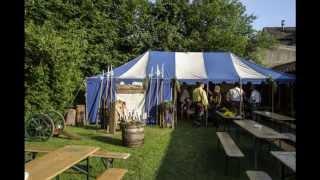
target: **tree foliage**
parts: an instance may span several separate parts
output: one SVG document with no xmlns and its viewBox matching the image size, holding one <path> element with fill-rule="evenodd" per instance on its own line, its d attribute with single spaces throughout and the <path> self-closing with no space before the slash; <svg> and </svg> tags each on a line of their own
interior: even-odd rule
<svg viewBox="0 0 320 180">
<path fill-rule="evenodd" d="M 71 103 L 77 91 L 85 77 L 97 74 L 106 69 L 107 65 L 117 66 L 122 64 L 150 49 L 166 51 L 230 51 L 240 56 L 254 58 L 259 57 L 255 53 L 261 48 L 268 47 L 273 43 L 267 35 L 255 32 L 250 25 L 256 17 L 245 14 L 245 7 L 237 0 L 195 0 L 191 3 L 186 0 L 157 0 L 153 2 L 145 0 L 131 0 L 125 1 L 117 0 L 25 0 L 25 84 L 26 92 L 25 103 L 26 113 L 41 111 L 45 111 L 52 108 L 62 111 Z M 83 87 L 79 97 L 84 96 Z"/>
</svg>

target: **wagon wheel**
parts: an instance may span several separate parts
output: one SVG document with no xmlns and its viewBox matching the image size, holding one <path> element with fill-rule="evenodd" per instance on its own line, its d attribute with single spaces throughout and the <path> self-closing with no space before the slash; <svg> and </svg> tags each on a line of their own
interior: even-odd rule
<svg viewBox="0 0 320 180">
<path fill-rule="evenodd" d="M 54 130 L 53 134 L 54 136 L 58 136 L 63 130 L 65 128 L 65 124 L 64 117 L 62 114 L 57 111 L 53 110 L 51 110 L 48 113 L 48 117 L 49 115 L 52 120 L 53 120 L 54 126 Z"/>
<path fill-rule="evenodd" d="M 54 130 L 54 124 L 51 118 L 48 116 L 44 114 L 35 114 L 27 121 L 26 126 L 25 132 L 27 137 L 30 138 L 34 138 L 42 140 L 46 140 L 50 138 L 53 134 Z"/>
</svg>

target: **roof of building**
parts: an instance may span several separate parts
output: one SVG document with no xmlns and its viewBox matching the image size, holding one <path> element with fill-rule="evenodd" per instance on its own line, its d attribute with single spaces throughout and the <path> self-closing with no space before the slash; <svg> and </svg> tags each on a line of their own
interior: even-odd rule
<svg viewBox="0 0 320 180">
<path fill-rule="evenodd" d="M 276 39 L 280 41 L 280 43 L 291 45 L 295 45 L 296 41 L 296 27 L 283 27 L 285 28 L 279 27 L 264 27 L 263 30 L 265 32 L 267 32 L 274 36 Z"/>
<path fill-rule="evenodd" d="M 291 62 L 279 65 L 272 67 L 272 69 L 283 72 L 294 72 L 296 69 L 296 62 L 294 61 L 295 62 Z"/>
</svg>

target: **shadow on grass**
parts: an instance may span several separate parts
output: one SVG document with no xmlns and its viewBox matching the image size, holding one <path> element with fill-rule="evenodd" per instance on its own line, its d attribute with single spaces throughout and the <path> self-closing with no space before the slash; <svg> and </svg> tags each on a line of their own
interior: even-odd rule
<svg viewBox="0 0 320 180">
<path fill-rule="evenodd" d="M 85 129 L 96 130 L 101 130 L 100 126 L 96 127 L 98 126 L 92 125 L 88 125 L 81 127 Z"/>
<path fill-rule="evenodd" d="M 174 130 L 171 135 L 171 140 L 167 150 L 166 155 L 162 160 L 162 163 L 157 173 L 156 179 L 159 180 L 179 179 L 183 180 L 194 179 L 213 179 L 215 175 L 215 171 L 213 171 L 217 162 L 215 155 L 215 147 L 216 143 L 213 137 L 215 136 L 213 128 L 192 128 L 190 123 L 180 123 L 179 127 Z"/>
<path fill-rule="evenodd" d="M 98 141 L 114 145 L 121 146 L 122 146 L 122 140 L 120 139 L 108 136 L 91 136 L 90 138 Z"/>
<path fill-rule="evenodd" d="M 224 180 L 247 180 L 246 170 L 253 170 L 253 157 L 252 136 L 245 133 L 241 133 L 241 141 L 239 141 L 234 137 L 232 137 L 246 156 L 240 160 L 240 169 L 236 160 L 229 161 L 228 175 L 225 175 L 225 153 L 220 143 L 218 150 L 217 145 L 217 138 L 215 128 L 211 127 L 207 128 L 192 128 L 190 123 L 182 123 L 179 127 L 172 131 L 170 142 L 167 149 L 165 157 L 162 159 L 162 163 L 159 168 L 155 180 L 168 180 L 172 179 L 179 180 L 198 180 L 196 179 L 207 180 L 215 179 Z M 271 158 L 270 152 L 264 149 L 264 153 L 261 153 L 259 158 L 260 164 L 259 170 L 265 171 L 274 179 L 279 179 L 279 175 L 278 172 L 279 166 L 278 162 Z"/>
</svg>

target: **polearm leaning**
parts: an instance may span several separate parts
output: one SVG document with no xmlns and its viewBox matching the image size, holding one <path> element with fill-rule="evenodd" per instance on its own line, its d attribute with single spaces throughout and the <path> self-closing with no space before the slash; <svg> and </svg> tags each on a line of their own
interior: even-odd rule
<svg viewBox="0 0 320 180">
<path fill-rule="evenodd" d="M 156 70 L 156 124 L 158 124 L 158 117 L 159 111 L 158 113 L 159 108 L 158 110 L 159 100 L 159 75 L 160 71 L 159 73 L 159 67 L 157 63 Z"/>
<path fill-rule="evenodd" d="M 106 81 L 105 96 L 105 102 L 104 100 L 105 109 L 108 109 L 109 108 L 107 98 L 108 100 L 109 85 L 110 81 L 109 83 L 110 79 L 110 66 L 108 66 L 107 69 L 107 76 Z M 106 121 L 108 120 L 104 119 L 104 125 L 105 127 L 103 128 L 108 127 L 106 123 Z"/>
<path fill-rule="evenodd" d="M 103 81 L 104 77 L 102 76 L 100 76 L 100 91 L 99 95 L 98 110 L 98 114 L 96 115 L 100 118 L 96 118 L 96 125 L 98 128 L 98 119 L 100 119 L 101 114 L 100 116 L 101 110 L 100 111 L 101 106 L 101 102 L 102 94 Z"/>
<path fill-rule="evenodd" d="M 148 85 L 149 83 L 148 88 L 148 102 L 147 111 L 148 115 L 147 113 L 147 120 L 149 117 L 150 105 L 151 101 L 150 103 L 151 99 L 150 101 L 151 97 L 151 89 L 152 81 L 153 71 L 153 67 L 151 67 L 151 73 L 149 75 L 149 80 Z"/>
<path fill-rule="evenodd" d="M 161 82 L 160 98 L 160 104 L 162 104 L 163 100 L 163 95 L 164 81 L 164 64 L 162 64 L 161 67 L 161 79 L 162 77 Z M 163 127 L 164 117 L 164 112 L 161 112 L 161 116 L 160 121 L 163 123 L 161 124 Z"/>
</svg>

